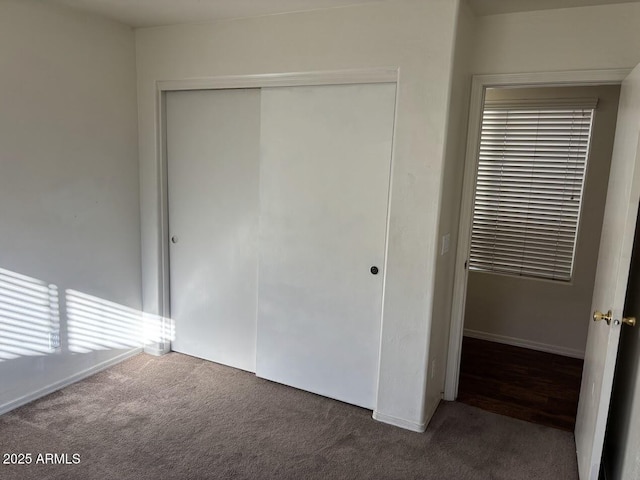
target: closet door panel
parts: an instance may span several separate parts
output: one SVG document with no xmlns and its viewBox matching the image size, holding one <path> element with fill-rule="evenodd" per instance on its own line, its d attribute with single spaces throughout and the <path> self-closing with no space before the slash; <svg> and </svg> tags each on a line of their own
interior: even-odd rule
<svg viewBox="0 0 640 480">
<path fill-rule="evenodd" d="M 371 409 L 375 407 L 379 357 L 389 181 L 395 104 L 395 84 L 266 88 L 262 90 L 261 109 L 260 210 L 257 362 L 256 373 L 262 377 Z"/>
<path fill-rule="evenodd" d="M 166 97 L 169 218 L 171 312 L 175 325 L 175 339 L 172 343 L 173 350 L 249 371 L 255 371 L 257 273 L 257 250 L 259 182 L 260 90 L 256 89 L 169 92 Z"/>
</svg>

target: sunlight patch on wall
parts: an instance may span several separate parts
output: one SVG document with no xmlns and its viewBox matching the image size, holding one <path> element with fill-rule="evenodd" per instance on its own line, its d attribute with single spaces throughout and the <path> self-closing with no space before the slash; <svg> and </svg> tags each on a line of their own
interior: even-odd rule
<svg viewBox="0 0 640 480">
<path fill-rule="evenodd" d="M 65 291 L 66 317 L 62 322 L 66 328 L 61 328 L 61 316 L 58 287 L 38 279 L 0 268 L 0 362 L 28 356 L 45 356 L 62 352 L 83 353 L 99 350 L 138 348 L 148 344 L 163 344 L 174 339 L 173 320 L 156 315 L 149 314 L 107 300 L 70 289 Z"/>
<path fill-rule="evenodd" d="M 43 281 L 0 268 L 0 361 L 9 360 L 24 356 L 34 356 L 52 354 L 60 348 L 60 319 L 57 287 Z"/>
<path fill-rule="evenodd" d="M 66 290 L 65 296 L 67 311 L 67 328 L 69 351 L 76 353 L 85 353 L 97 350 L 120 349 L 128 349 L 143 346 L 142 312 L 131 308 L 74 290 Z"/>
<path fill-rule="evenodd" d="M 143 320 L 144 340 L 145 344 L 151 344 L 156 343 L 161 344 L 167 342 L 173 341 L 175 337 L 175 326 L 173 321 L 174 320 L 157 315 L 147 313 L 143 313 Z"/>
</svg>

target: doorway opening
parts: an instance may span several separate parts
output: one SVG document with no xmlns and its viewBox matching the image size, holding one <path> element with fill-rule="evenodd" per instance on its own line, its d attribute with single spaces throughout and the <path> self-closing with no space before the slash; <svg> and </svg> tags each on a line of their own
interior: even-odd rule
<svg viewBox="0 0 640 480">
<path fill-rule="evenodd" d="M 486 410 L 569 431 L 574 429 L 602 225 L 621 85 L 489 88 L 485 89 L 470 201 L 461 208 L 469 210 L 468 248 L 465 253 L 465 279 L 461 319 L 463 323 L 457 400 Z"/>
</svg>

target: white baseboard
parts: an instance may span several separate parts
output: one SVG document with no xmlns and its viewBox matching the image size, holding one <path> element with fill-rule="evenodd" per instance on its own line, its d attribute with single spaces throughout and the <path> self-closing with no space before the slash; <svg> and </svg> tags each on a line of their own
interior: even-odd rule
<svg viewBox="0 0 640 480">
<path fill-rule="evenodd" d="M 579 359 L 584 359 L 584 350 L 581 350 L 543 343 L 490 333 L 467 329 L 464 329 L 464 336 L 484 340 L 520 347 L 526 348 L 539 351 L 556 354 Z"/>
<path fill-rule="evenodd" d="M 4 404 L 0 406 L 0 416 L 8 412 L 40 398 L 63 388 L 86 378 L 105 369 L 123 361 L 128 358 L 143 352 L 143 348 L 136 348 L 115 357 L 111 359 L 98 364 L 45 387 L 34 392 Z"/>
<path fill-rule="evenodd" d="M 426 423 L 418 423 L 388 415 L 380 413 L 381 412 L 374 411 L 372 417 L 376 420 L 380 422 L 395 426 L 416 432 L 423 433 L 426 429 Z"/>
</svg>

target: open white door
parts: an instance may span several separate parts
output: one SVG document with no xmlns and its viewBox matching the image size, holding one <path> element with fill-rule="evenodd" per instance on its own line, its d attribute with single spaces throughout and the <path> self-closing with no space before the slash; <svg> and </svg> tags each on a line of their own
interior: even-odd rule
<svg viewBox="0 0 640 480">
<path fill-rule="evenodd" d="M 590 322 L 575 433 L 580 480 L 597 480 L 599 473 L 614 374 L 624 304 L 640 195 L 640 64 L 624 81 L 622 85 L 616 132 L 596 276 L 591 311 L 612 312 L 610 325 L 605 321 Z"/>
</svg>

